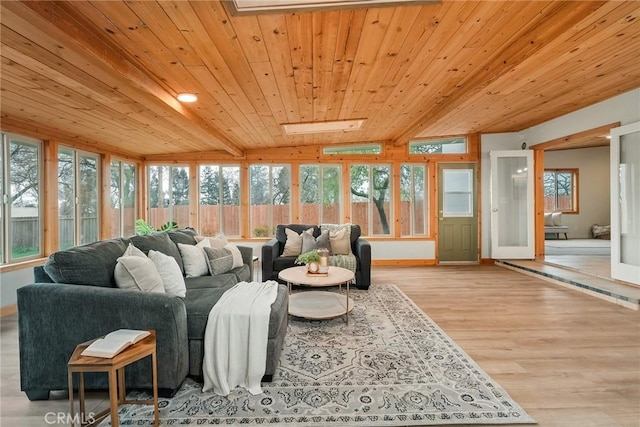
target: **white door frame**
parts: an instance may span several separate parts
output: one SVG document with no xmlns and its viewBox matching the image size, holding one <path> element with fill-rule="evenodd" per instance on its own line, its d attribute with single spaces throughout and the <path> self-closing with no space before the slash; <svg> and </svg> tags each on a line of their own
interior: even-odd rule
<svg viewBox="0 0 640 427">
<path fill-rule="evenodd" d="M 534 166 L 533 151 L 529 150 L 505 150 L 503 151 L 490 151 L 491 171 L 491 258 L 496 259 L 535 259 L 534 206 Z M 526 220 L 525 224 L 526 230 L 522 230 L 526 235 L 526 245 L 514 246 L 500 245 L 500 237 L 501 233 L 506 231 L 500 229 L 501 220 L 500 222 L 501 209 L 508 206 L 509 199 L 508 195 L 503 195 L 499 194 L 498 162 L 499 158 L 508 158 L 511 157 L 518 157 L 526 159 L 526 169 L 518 171 L 524 180 L 526 187 Z"/>
<path fill-rule="evenodd" d="M 611 130 L 610 154 L 611 192 L 611 277 L 620 280 L 640 285 L 640 262 L 636 265 L 622 262 L 621 244 L 622 236 L 640 241 L 640 214 L 637 210 L 640 187 L 640 182 L 634 182 L 634 171 L 620 166 L 620 144 L 622 136 L 634 133 L 640 133 L 640 121 L 626 125 Z M 624 193 L 634 194 L 635 198 L 628 199 Z M 621 205 L 630 202 L 630 206 L 621 209 Z M 622 186 L 633 185 L 636 188 L 626 189 Z M 638 168 L 639 164 L 623 165 Z M 639 171 L 635 171 L 636 176 Z M 638 250 L 637 245 L 634 250 Z"/>
</svg>

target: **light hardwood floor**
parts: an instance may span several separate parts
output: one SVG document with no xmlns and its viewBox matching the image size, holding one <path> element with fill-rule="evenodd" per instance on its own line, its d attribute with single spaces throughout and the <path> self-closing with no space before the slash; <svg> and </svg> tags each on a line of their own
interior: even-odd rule
<svg viewBox="0 0 640 427">
<path fill-rule="evenodd" d="M 429 316 L 443 329 L 542 426 L 631 426 L 640 427 L 640 313 L 563 287 L 496 266 L 447 266 L 443 267 L 374 267 L 371 280 L 376 284 L 396 284 Z M 16 315 L 1 319 L 1 373 L 0 426 L 46 426 L 45 413 L 50 412 L 67 412 L 68 404 L 66 392 L 56 393 L 53 399 L 45 402 L 30 402 L 19 389 L 19 374 Z M 107 406 L 105 393 L 93 393 L 91 402 L 94 408 L 101 409 Z"/>
</svg>

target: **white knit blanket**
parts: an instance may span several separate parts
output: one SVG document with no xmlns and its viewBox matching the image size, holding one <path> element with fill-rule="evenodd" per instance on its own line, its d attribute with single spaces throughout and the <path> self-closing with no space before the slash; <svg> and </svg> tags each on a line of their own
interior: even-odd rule
<svg viewBox="0 0 640 427">
<path fill-rule="evenodd" d="M 204 336 L 204 356 L 203 367 L 204 381 L 203 392 L 211 390 L 218 395 L 226 396 L 237 386 L 243 387 L 253 394 L 262 394 L 261 379 L 265 374 L 270 309 L 277 296 L 278 283 L 274 281 L 268 281 L 264 283 L 254 282 L 241 282 L 225 292 L 210 312 Z"/>
</svg>

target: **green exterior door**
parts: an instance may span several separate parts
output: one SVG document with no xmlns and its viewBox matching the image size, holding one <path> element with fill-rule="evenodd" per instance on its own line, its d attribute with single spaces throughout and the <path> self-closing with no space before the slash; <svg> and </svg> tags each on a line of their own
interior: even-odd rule
<svg viewBox="0 0 640 427">
<path fill-rule="evenodd" d="M 476 164 L 472 163 L 438 164 L 438 263 L 478 263 L 478 222 Z"/>
</svg>

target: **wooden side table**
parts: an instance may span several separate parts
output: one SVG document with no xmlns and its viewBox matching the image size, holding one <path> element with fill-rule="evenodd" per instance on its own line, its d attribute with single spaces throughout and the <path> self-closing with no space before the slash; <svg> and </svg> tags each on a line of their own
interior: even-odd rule
<svg viewBox="0 0 640 427">
<path fill-rule="evenodd" d="M 73 387 L 73 373 L 79 373 L 78 391 L 79 397 L 81 425 L 94 425 L 111 413 L 111 426 L 118 427 L 118 408 L 120 404 L 150 404 L 154 405 L 155 416 L 154 425 L 158 427 L 159 421 L 157 378 L 156 331 L 150 331 L 151 335 L 134 344 L 112 358 L 103 358 L 80 355 L 92 341 L 81 344 L 77 346 L 68 363 L 69 396 L 71 416 L 75 417 Z M 144 401 L 136 400 L 132 401 L 126 400 L 125 385 L 125 367 L 150 355 L 152 359 L 152 377 L 153 399 Z M 83 372 L 108 372 L 110 408 L 105 410 L 94 416 L 91 422 L 87 422 L 85 407 L 84 382 Z"/>
</svg>

